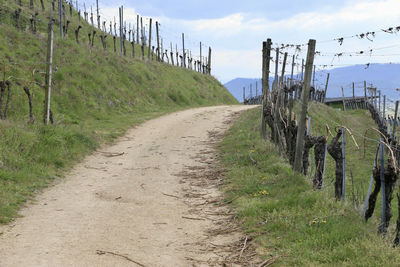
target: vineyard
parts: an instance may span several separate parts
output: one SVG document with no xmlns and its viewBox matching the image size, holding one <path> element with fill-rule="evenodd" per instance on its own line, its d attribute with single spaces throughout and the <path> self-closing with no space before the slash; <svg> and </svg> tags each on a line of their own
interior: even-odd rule
<svg viewBox="0 0 400 267">
<path fill-rule="evenodd" d="M 103 143 L 112 141 L 132 126 L 165 113 L 196 106 L 236 103 L 233 97 L 211 75 L 179 66 L 171 66 L 164 57 L 159 63 L 155 53 L 152 61 L 148 59 L 148 45 L 145 50 L 145 59 L 140 56 L 143 47 L 135 41 L 135 58 L 129 49 L 126 56 L 113 50 L 113 36 L 100 31 L 89 23 L 73 7 L 71 16 L 69 3 L 64 2 L 65 30 L 62 36 L 58 33 L 59 25 L 58 2 L 44 1 L 44 11 L 40 1 L 33 1 L 33 9 L 30 5 L 30 1 L 0 1 L 0 23 L 1 99 L 0 104 L 2 108 L 0 124 L 1 139 L 0 144 L 0 176 L 4 182 L 0 188 L 0 222 L 5 223 L 15 218 L 19 207 L 32 197 L 41 189 L 59 177 L 75 163 Z M 49 66 L 48 62 L 49 24 L 53 20 L 53 43 L 52 82 L 48 82 Z M 53 123 L 51 127 L 44 126 L 46 108 L 44 104 L 45 93 L 49 88 L 51 84 L 49 123 Z M 107 46 L 104 50 L 100 35 L 106 36 Z M 80 27 L 78 43 L 74 31 Z M 92 38 L 94 30 L 97 34 Z"/>
</svg>

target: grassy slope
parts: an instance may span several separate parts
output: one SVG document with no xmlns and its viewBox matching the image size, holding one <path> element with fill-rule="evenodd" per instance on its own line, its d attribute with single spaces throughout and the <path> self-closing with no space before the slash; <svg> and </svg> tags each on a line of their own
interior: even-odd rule
<svg viewBox="0 0 400 267">
<path fill-rule="evenodd" d="M 285 266 L 313 266 L 317 265 L 342 266 L 392 266 L 400 260 L 399 250 L 391 247 L 393 224 L 398 215 L 395 215 L 387 238 L 383 239 L 377 235 L 376 229 L 380 212 L 368 223 L 364 223 L 359 211 L 359 205 L 353 200 L 351 182 L 348 181 L 346 202 L 336 202 L 333 197 L 333 187 L 334 169 L 333 162 L 328 155 L 326 187 L 323 191 L 313 191 L 311 177 L 294 174 L 286 160 L 281 158 L 275 146 L 268 141 L 260 141 L 259 126 L 259 108 L 245 113 L 229 131 L 222 145 L 223 164 L 226 169 L 226 189 L 228 199 L 234 199 L 233 204 L 244 224 L 244 230 L 250 235 L 255 235 L 259 248 L 259 252 L 267 258 L 275 258 L 277 264 Z M 325 135 L 324 125 L 328 122 L 332 130 L 335 125 L 333 121 L 348 125 L 358 132 L 364 132 L 364 128 L 375 127 L 367 111 L 349 111 L 344 113 L 314 102 L 310 108 L 310 114 L 313 118 L 313 129 L 321 129 Z M 359 194 L 362 202 L 365 196 L 371 171 L 375 146 L 371 144 L 367 145 L 366 159 L 348 140 L 347 159 L 348 165 L 347 172 L 353 172 L 354 182 L 364 194 Z M 360 138 L 356 136 L 358 143 L 362 144 Z M 253 163 L 250 156 L 258 163 Z M 371 133 L 370 137 L 377 138 Z M 318 131 L 312 130 L 316 135 Z"/>
<path fill-rule="evenodd" d="M 47 26 L 46 13 L 40 12 L 40 18 L 43 22 L 39 24 L 40 31 L 34 35 L 24 28 L 30 11 L 23 7 L 22 29 L 15 28 L 8 12 L 15 10 L 15 1 L 7 1 L 6 7 L 1 6 L 0 17 L 0 60 L 6 65 L 6 78 L 12 82 L 12 95 L 8 119 L 0 122 L 0 223 L 8 222 L 16 216 L 18 209 L 24 202 L 83 157 L 95 149 L 101 144 L 123 134 L 125 130 L 145 120 L 170 112 L 191 107 L 199 106 L 237 103 L 227 90 L 214 78 L 188 70 L 154 62 L 143 62 L 128 56 L 124 58 L 112 52 L 111 38 L 107 37 L 110 47 L 107 52 L 100 48 L 100 39 L 96 40 L 95 47 L 90 48 L 86 42 L 90 27 L 84 24 L 80 35 L 85 41 L 77 45 L 72 29 L 77 27 L 78 21 L 76 14 L 71 18 L 70 37 L 60 41 L 56 31 L 54 59 L 57 71 L 54 76 L 52 100 L 52 110 L 55 116 L 55 126 L 43 127 L 42 121 L 44 89 L 33 81 L 43 85 L 44 79 L 47 34 L 43 33 Z M 34 125 L 28 125 L 28 102 L 22 86 L 28 86 L 33 94 L 34 113 L 36 121 Z M 45 1 L 47 9 L 51 1 Z M 130 55 L 129 44 L 127 43 L 128 55 Z M 35 1 L 35 5 L 39 7 L 39 1 Z M 140 53 L 137 46 L 136 53 Z"/>
</svg>

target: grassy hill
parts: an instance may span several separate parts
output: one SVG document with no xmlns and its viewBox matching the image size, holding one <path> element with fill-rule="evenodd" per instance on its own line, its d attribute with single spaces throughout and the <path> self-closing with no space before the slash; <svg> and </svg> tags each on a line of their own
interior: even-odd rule
<svg viewBox="0 0 400 267">
<path fill-rule="evenodd" d="M 366 141 L 366 152 L 364 157 L 364 144 L 362 136 L 367 128 L 376 127 L 367 111 L 359 110 L 343 112 L 318 103 L 310 103 L 309 113 L 312 118 L 312 135 L 326 135 L 325 124 L 329 125 L 332 131 L 336 125 L 345 125 L 352 129 L 355 138 L 361 149 L 357 149 L 348 134 L 346 151 L 347 163 L 347 176 L 346 201 L 335 202 L 333 184 L 335 173 L 333 160 L 328 154 L 324 189 L 320 191 L 313 190 L 312 182 L 315 166 L 311 152 L 310 156 L 311 174 L 307 177 L 294 173 L 288 161 L 280 156 L 277 147 L 270 142 L 261 140 L 260 135 L 260 112 L 258 108 L 245 113 L 228 132 L 221 149 L 223 166 L 226 179 L 225 188 L 227 199 L 238 212 L 238 217 L 242 220 L 244 232 L 256 242 L 257 251 L 272 263 L 281 266 L 394 266 L 400 259 L 399 248 L 393 248 L 392 244 L 397 216 L 397 201 L 395 195 L 392 203 L 393 215 L 388 233 L 384 238 L 376 233 L 380 220 L 380 200 L 376 205 L 375 214 L 366 224 L 361 215 L 363 203 L 366 196 L 377 144 L 373 141 Z M 377 141 L 378 136 L 370 131 L 366 136 Z"/>
<path fill-rule="evenodd" d="M 51 108 L 54 115 L 54 126 L 43 126 L 44 76 L 46 63 L 47 24 L 51 15 L 51 1 L 44 0 L 46 10 L 42 12 L 39 0 L 34 1 L 35 10 L 29 10 L 29 1 L 22 1 L 22 7 L 11 1 L 0 1 L 0 80 L 5 79 L 11 83 L 11 95 L 7 119 L 0 122 L 0 223 L 5 223 L 15 217 L 19 208 L 24 202 L 83 157 L 103 143 L 112 141 L 116 137 L 121 135 L 129 128 L 143 121 L 172 111 L 199 106 L 237 103 L 228 91 L 216 80 L 211 76 L 157 62 L 132 58 L 130 44 L 126 42 L 127 56 L 123 57 L 118 53 L 114 53 L 112 36 L 106 37 L 108 49 L 103 49 L 98 32 L 92 48 L 89 44 L 87 34 L 94 29 L 82 19 L 80 23 L 76 11 L 71 18 L 67 9 L 66 16 L 70 22 L 68 34 L 65 39 L 60 39 L 57 29 L 58 22 L 56 17 L 54 48 L 54 76 Z M 28 98 L 24 91 L 24 86 L 29 89 L 33 97 L 34 124 L 29 124 Z M 30 18 L 37 11 L 37 32 L 33 33 L 30 27 Z M 75 40 L 74 31 L 79 25 L 83 26 L 80 32 L 80 45 Z M 19 27 L 16 27 L 15 11 L 21 7 Z M 136 56 L 141 49 L 136 45 Z"/>
</svg>

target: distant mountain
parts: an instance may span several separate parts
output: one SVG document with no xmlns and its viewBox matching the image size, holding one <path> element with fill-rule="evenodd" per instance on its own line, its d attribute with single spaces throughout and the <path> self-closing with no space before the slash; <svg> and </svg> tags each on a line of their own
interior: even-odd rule
<svg viewBox="0 0 400 267">
<path fill-rule="evenodd" d="M 400 92 L 396 91 L 396 88 L 400 88 L 400 64 L 372 64 L 368 67 L 365 65 L 357 65 L 321 71 L 317 71 L 315 79 L 315 87 L 322 89 L 325 87 L 327 73 L 330 73 L 330 79 L 327 93 L 327 97 L 338 97 L 342 96 L 341 88 L 343 85 L 345 96 L 352 96 L 352 82 L 355 82 L 355 95 L 364 95 L 363 82 L 365 80 L 368 86 L 372 84 L 385 95 L 389 98 L 394 99 L 400 99 Z M 255 84 L 257 80 L 259 94 L 261 90 L 261 79 L 237 78 L 225 84 L 225 86 L 231 93 L 235 97 L 241 102 L 243 101 L 243 87 L 246 87 L 246 98 L 249 94 L 249 85 L 252 84 L 253 91 L 253 95 L 255 95 Z"/>
<path fill-rule="evenodd" d="M 253 96 L 255 96 L 261 94 L 261 79 L 249 78 L 237 78 L 233 80 L 232 80 L 225 84 L 224 85 L 229 91 L 239 102 L 243 102 L 243 88 L 245 88 L 246 97 L 247 99 L 250 95 L 250 84 L 251 86 L 252 92 L 251 92 Z M 270 82 L 274 81 L 270 78 Z"/>
</svg>

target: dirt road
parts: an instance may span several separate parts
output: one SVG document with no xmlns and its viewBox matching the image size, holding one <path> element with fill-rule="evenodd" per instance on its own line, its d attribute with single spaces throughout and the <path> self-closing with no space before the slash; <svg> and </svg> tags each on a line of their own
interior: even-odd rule
<svg viewBox="0 0 400 267">
<path fill-rule="evenodd" d="M 87 158 L 56 184 L 39 195 L 34 203 L 21 211 L 22 216 L 10 225 L 0 227 L 0 266 L 184 266 L 204 266 L 237 263 L 249 256 L 244 254 L 239 258 L 244 237 L 233 219 L 234 215 L 225 206 L 215 205 L 221 202 L 221 192 L 217 189 L 221 182 L 221 177 L 214 167 L 216 162 L 213 146 L 238 113 L 251 107 L 245 106 L 220 106 L 195 109 L 171 114 L 147 122 L 131 130 L 113 145 L 102 149 Z"/>
</svg>

